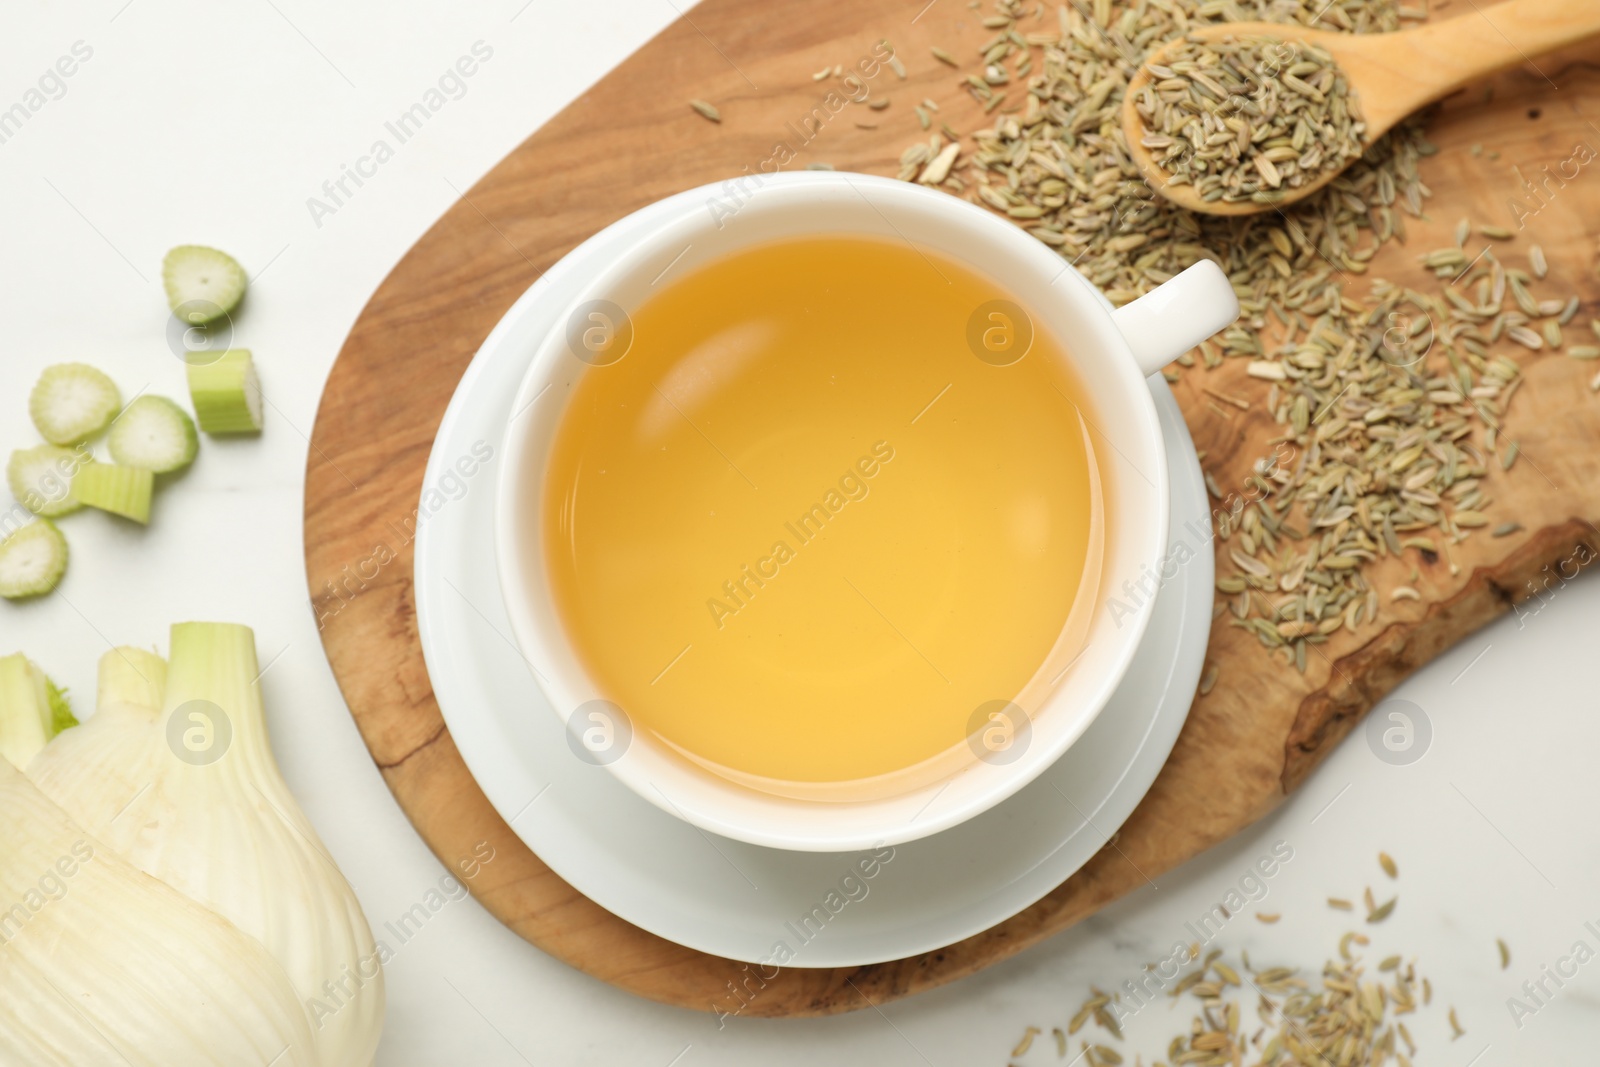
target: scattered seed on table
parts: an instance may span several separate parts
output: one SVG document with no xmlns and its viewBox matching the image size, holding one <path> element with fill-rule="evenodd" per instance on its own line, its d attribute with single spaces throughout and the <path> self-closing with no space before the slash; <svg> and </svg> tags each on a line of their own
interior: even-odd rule
<svg viewBox="0 0 1600 1067">
<path fill-rule="evenodd" d="M 689 102 L 691 107 L 698 113 L 708 120 L 717 123 L 721 123 L 721 116 L 719 110 L 711 104 L 702 100 L 694 99 Z"/>
<path fill-rule="evenodd" d="M 1537 351 L 1544 347 L 1544 338 L 1539 334 L 1523 326 L 1513 326 L 1506 330 L 1506 336 L 1511 340 L 1531 350 Z"/>
<path fill-rule="evenodd" d="M 1359 933 L 1351 931 L 1344 934 L 1339 943 L 1339 950 L 1342 957 L 1350 961 L 1353 957 L 1349 947 L 1352 943 L 1364 946 L 1370 943 L 1370 939 Z"/>
<path fill-rule="evenodd" d="M 1020 1057 L 1027 1053 L 1033 1042 L 1035 1035 L 1041 1032 L 1039 1028 L 1034 1026 L 1028 1026 L 1023 1035 L 1011 1053 L 1011 1057 Z"/>
<path fill-rule="evenodd" d="M 917 181 L 922 184 L 935 185 L 945 180 L 960 151 L 960 144 L 953 142 L 943 148 L 937 156 L 932 160 L 918 177 Z"/>
</svg>

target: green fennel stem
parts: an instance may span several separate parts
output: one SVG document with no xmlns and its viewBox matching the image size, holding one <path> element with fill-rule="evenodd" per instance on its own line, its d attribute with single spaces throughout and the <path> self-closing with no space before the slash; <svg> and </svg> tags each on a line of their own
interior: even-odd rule
<svg viewBox="0 0 1600 1067">
<path fill-rule="evenodd" d="M 0 756 L 19 769 L 25 769 L 34 756 L 58 733 L 78 724 L 63 693 L 40 669 L 20 653 L 0 657 Z"/>
</svg>

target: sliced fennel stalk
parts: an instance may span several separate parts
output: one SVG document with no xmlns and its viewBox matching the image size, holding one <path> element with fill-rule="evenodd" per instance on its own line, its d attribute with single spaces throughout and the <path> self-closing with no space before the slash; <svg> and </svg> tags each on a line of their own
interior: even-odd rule
<svg viewBox="0 0 1600 1067">
<path fill-rule="evenodd" d="M 169 662 L 137 649 L 116 648 L 101 659 L 97 711 L 85 724 L 56 738 L 29 764 L 28 775 L 47 794 L 121 857 L 223 916 L 260 941 L 282 965 L 301 1002 L 324 1066 L 365 1067 L 375 1056 L 384 1014 L 384 987 L 378 951 L 356 898 L 287 788 L 269 747 L 253 634 L 246 626 L 186 623 L 172 627 Z"/>
<path fill-rule="evenodd" d="M 271 1063 L 278 1067 L 323 1067 L 309 1024 L 283 969 L 261 944 L 218 915 L 156 879 L 138 871 L 77 825 L 9 763 L 0 759 L 0 934 L 0 1063 L 45 1067 L 126 1064 L 130 1067 L 238 1067 Z"/>
<path fill-rule="evenodd" d="M 0 758 L 19 769 L 26 767 L 30 761 L 55 735 L 78 724 L 62 691 L 34 664 L 21 653 L 0 657 Z"/>
<path fill-rule="evenodd" d="M 220 353 L 209 363 L 191 362 L 186 369 L 191 398 L 200 429 L 210 435 L 256 433 L 262 429 L 262 404 L 261 387 L 250 350 L 230 349 Z"/>
</svg>

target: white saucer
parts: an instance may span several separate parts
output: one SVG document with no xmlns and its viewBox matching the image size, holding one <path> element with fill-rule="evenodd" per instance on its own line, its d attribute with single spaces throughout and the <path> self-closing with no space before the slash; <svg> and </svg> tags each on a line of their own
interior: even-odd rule
<svg viewBox="0 0 1600 1067">
<path fill-rule="evenodd" d="M 569 884 L 625 920 L 676 943 L 731 959 L 766 963 L 781 942 L 791 954 L 786 966 L 827 967 L 861 965 L 925 953 L 982 931 L 1029 907 L 1085 864 L 1133 811 L 1161 769 L 1183 725 L 1202 669 L 1211 617 L 1213 573 L 1208 503 L 1193 445 L 1172 393 L 1158 376 L 1150 380 L 1166 439 L 1172 482 L 1172 545 L 1187 542 L 1186 562 L 1169 570 L 1142 645 L 1120 688 L 1092 726 L 1053 767 L 1001 805 L 952 829 L 900 846 L 865 879 L 856 867 L 863 854 L 799 853 L 762 848 L 706 834 L 641 799 L 605 770 L 576 759 L 513 640 L 500 595 L 493 542 L 494 470 L 514 395 L 537 342 L 565 310 L 582 280 L 650 219 L 647 210 L 592 237 L 549 270 L 518 300 L 485 341 L 458 386 L 438 431 L 428 465 L 414 571 L 419 633 L 434 692 L 459 751 L 491 803 L 529 848 Z M 496 455 L 463 479 L 457 462 L 488 446 Z"/>
</svg>

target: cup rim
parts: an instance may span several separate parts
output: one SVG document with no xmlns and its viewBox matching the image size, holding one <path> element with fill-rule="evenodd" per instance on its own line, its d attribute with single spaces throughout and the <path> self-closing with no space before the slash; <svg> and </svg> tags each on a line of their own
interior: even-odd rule
<svg viewBox="0 0 1600 1067">
<path fill-rule="evenodd" d="M 918 839 L 947 829 L 1005 800 L 1052 764 L 1095 721 L 1126 672 L 1150 619 L 1147 605 L 1109 634 L 1100 621 L 1112 573 L 1101 576 L 1090 639 L 1113 642 L 1095 677 L 1077 688 L 1083 703 L 1049 716 L 1065 689 L 1056 690 L 1033 718 L 1034 737 L 1022 757 L 1002 769 L 978 763 L 929 786 L 887 798 L 849 802 L 778 800 L 704 771 L 689 771 L 658 742 L 635 732 L 626 756 L 603 766 L 650 803 L 704 830 L 761 846 L 812 851 L 849 851 Z M 1119 456 L 1133 466 L 1146 488 L 1123 475 L 1117 492 L 1142 497 L 1142 528 L 1110 533 L 1129 564 L 1154 565 L 1165 545 L 1170 515 L 1169 476 L 1154 399 L 1127 343 L 1114 325 L 1110 301 L 1054 251 L 1014 225 L 964 200 L 921 186 L 867 175 L 817 171 L 767 175 L 744 187 L 737 211 L 759 202 L 758 214 L 793 210 L 818 196 L 860 197 L 893 227 L 883 208 L 923 217 L 981 243 L 1016 267 L 1013 277 L 996 278 L 1014 291 L 1013 278 L 1053 272 L 1047 288 L 1057 296 L 1029 312 L 1056 327 L 1070 322 L 1069 362 L 1098 361 L 1121 393 L 1113 402 L 1095 390 L 1096 411 L 1109 407 L 1128 420 L 1118 428 L 1133 436 L 1145 467 L 1132 462 L 1117 445 L 1096 448 L 1102 468 Z M 712 239 L 727 232 L 713 205 L 742 187 L 726 182 L 709 184 L 670 198 L 677 206 L 635 239 L 630 254 L 601 268 L 583 285 L 549 333 L 536 345 L 511 408 L 515 414 L 505 428 L 495 501 L 495 544 L 502 596 L 517 645 L 556 716 L 566 725 L 586 677 L 548 604 L 536 605 L 530 591 L 543 588 L 544 549 L 537 530 L 528 530 L 521 505 L 532 485 L 542 485 L 548 450 L 534 445 L 540 431 L 552 434 L 565 418 L 565 405 L 533 405 L 563 377 L 569 390 L 589 370 L 570 355 L 563 326 L 576 309 L 606 293 L 620 292 L 678 253 L 686 235 Z M 924 817 L 905 818 L 907 811 L 922 811 L 963 778 L 967 786 Z M 729 238 L 711 260 L 766 240 Z M 842 233 L 842 227 L 818 227 L 810 232 Z M 660 215 L 665 201 L 644 208 Z M 529 552 L 529 536 L 540 544 Z"/>
</svg>

